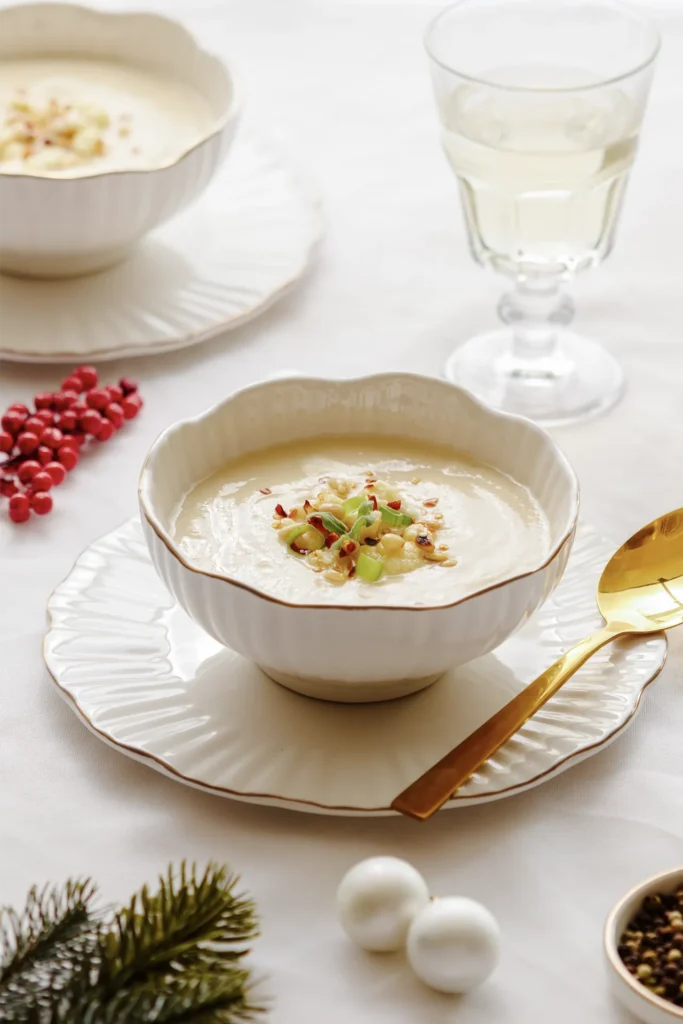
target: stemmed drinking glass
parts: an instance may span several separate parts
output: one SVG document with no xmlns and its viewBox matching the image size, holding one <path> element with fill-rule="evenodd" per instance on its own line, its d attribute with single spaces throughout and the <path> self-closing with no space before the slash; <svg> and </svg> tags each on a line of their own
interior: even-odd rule
<svg viewBox="0 0 683 1024">
<path fill-rule="evenodd" d="M 428 28 L 426 40 L 445 153 L 458 179 L 471 250 L 476 261 L 508 276 L 512 286 L 497 308 L 505 327 L 476 336 L 454 351 L 447 364 L 446 375 L 491 404 L 548 423 L 564 423 L 593 415 L 611 406 L 620 396 L 624 379 L 618 362 L 599 344 L 567 329 L 575 308 L 564 288 L 576 272 L 598 265 L 611 251 L 630 168 L 633 162 L 659 44 L 658 32 L 642 14 L 617 0 L 462 0 L 441 12 Z"/>
</svg>

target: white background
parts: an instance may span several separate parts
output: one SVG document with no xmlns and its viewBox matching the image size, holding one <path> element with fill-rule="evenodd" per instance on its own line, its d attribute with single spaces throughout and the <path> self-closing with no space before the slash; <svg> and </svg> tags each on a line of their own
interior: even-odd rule
<svg viewBox="0 0 683 1024">
<path fill-rule="evenodd" d="M 107 748 L 86 731 L 51 688 L 40 656 L 47 598 L 86 544 L 136 512 L 136 479 L 144 453 L 157 433 L 175 418 L 197 412 L 235 388 L 284 367 L 343 374 L 397 368 L 437 374 L 453 345 L 492 323 L 501 282 L 469 263 L 455 189 L 439 148 L 421 36 L 432 6 L 241 0 L 175 0 L 156 7 L 185 19 L 207 44 L 239 62 L 247 101 L 246 124 L 254 131 L 277 135 L 318 182 L 328 229 L 314 266 L 300 288 L 259 320 L 198 350 L 104 368 L 107 380 L 129 372 L 142 380 L 145 414 L 77 470 L 58 494 L 54 514 L 20 528 L 0 521 L 2 603 L 0 607 L 0 901 L 20 903 L 30 883 L 87 873 L 99 880 L 106 899 L 123 898 L 175 858 L 226 859 L 239 871 L 261 908 L 263 931 L 252 960 L 277 1024 L 626 1024 L 631 1019 L 610 999 L 601 957 L 601 928 L 615 898 L 644 876 L 683 862 L 683 636 L 672 635 L 668 666 L 646 695 L 644 709 L 630 731 L 604 752 L 533 792 L 485 807 L 442 814 L 430 823 L 328 819 L 241 805 L 192 792 Z M 601 338 L 623 361 L 631 384 L 621 405 L 601 421 L 556 432 L 582 481 L 583 517 L 617 542 L 660 513 L 683 504 L 683 107 L 683 19 L 671 3 L 659 14 L 665 42 L 638 165 L 633 176 L 617 249 L 606 265 L 579 283 L 577 328 Z M 400 957 L 371 958 L 350 947 L 335 921 L 332 899 L 341 874 L 355 860 L 378 852 L 405 856 L 423 870 L 435 894 L 466 894 L 484 901 L 500 919 L 504 935 L 503 962 L 489 984 L 459 1001 L 428 992 L 410 975 Z M 1 405 L 58 385 L 63 370 L 1 365 Z"/>
</svg>

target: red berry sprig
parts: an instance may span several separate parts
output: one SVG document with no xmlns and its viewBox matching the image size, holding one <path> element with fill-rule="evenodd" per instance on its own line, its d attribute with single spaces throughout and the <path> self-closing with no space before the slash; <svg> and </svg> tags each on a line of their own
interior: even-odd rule
<svg viewBox="0 0 683 1024">
<path fill-rule="evenodd" d="M 10 519 L 16 523 L 26 522 L 32 514 L 44 515 L 52 510 L 53 501 L 49 491 L 63 482 L 70 471 L 78 464 L 81 447 L 89 441 L 108 441 L 124 423 L 137 415 L 143 403 L 136 382 L 126 376 L 117 384 L 106 386 L 99 385 L 97 372 L 93 366 L 79 366 L 63 381 L 60 391 L 53 393 L 42 393 L 35 396 L 33 413 L 25 404 L 15 403 L 10 406 L 0 420 L 0 452 L 7 456 L 0 464 L 0 495 L 7 498 Z"/>
</svg>

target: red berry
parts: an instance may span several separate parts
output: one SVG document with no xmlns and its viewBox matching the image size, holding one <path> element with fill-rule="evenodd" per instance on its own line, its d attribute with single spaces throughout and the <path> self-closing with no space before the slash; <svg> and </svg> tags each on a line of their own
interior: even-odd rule
<svg viewBox="0 0 683 1024">
<path fill-rule="evenodd" d="M 57 412 L 61 412 L 71 407 L 74 403 L 78 401 L 79 397 L 76 391 L 70 390 L 56 393 L 54 397 L 54 408 Z"/>
<path fill-rule="evenodd" d="M 55 419 L 56 425 L 61 431 L 70 431 L 75 430 L 78 424 L 78 415 L 71 409 L 66 410 L 66 411 L 58 413 Z"/>
<path fill-rule="evenodd" d="M 9 502 L 9 515 L 13 522 L 18 523 L 24 522 L 28 520 L 30 516 L 30 505 L 28 495 L 21 493 L 17 493 L 10 497 Z"/>
<path fill-rule="evenodd" d="M 29 431 L 24 431 L 19 437 L 17 441 L 17 445 L 21 453 L 27 455 L 33 453 L 37 448 L 39 444 L 39 438 L 36 433 Z"/>
<path fill-rule="evenodd" d="M 80 390 L 89 390 L 97 385 L 98 375 L 94 367 L 88 365 L 84 365 L 76 368 L 73 372 L 73 376 L 79 379 L 82 386 Z"/>
<path fill-rule="evenodd" d="M 41 468 L 40 472 L 36 473 L 31 480 L 31 484 L 33 491 L 47 491 L 52 487 L 53 483 L 52 477 L 45 469 Z"/>
<path fill-rule="evenodd" d="M 79 456 L 77 452 L 73 447 L 62 445 L 58 450 L 56 456 L 58 461 L 69 471 L 73 469 L 77 464 L 79 460 Z"/>
<path fill-rule="evenodd" d="M 61 388 L 62 393 L 70 392 L 75 393 L 79 393 L 83 390 L 84 386 L 82 379 L 74 373 L 69 375 L 62 383 Z"/>
<path fill-rule="evenodd" d="M 61 484 L 66 477 L 66 469 L 61 463 L 54 461 L 49 463 L 44 467 L 46 472 L 51 476 L 53 485 L 57 486 Z"/>
<path fill-rule="evenodd" d="M 108 420 L 112 422 L 115 428 L 120 428 L 124 420 L 124 414 L 121 405 L 116 402 L 111 402 L 105 411 L 104 414 Z"/>
<path fill-rule="evenodd" d="M 16 435 L 22 427 L 27 418 L 25 414 L 16 410 L 10 410 L 3 415 L 0 422 L 2 429 L 11 434 Z"/>
<path fill-rule="evenodd" d="M 135 417 L 139 411 L 143 403 L 141 398 L 137 392 L 128 395 L 121 401 L 121 406 L 125 419 L 131 419 Z"/>
<path fill-rule="evenodd" d="M 120 386 L 116 385 L 111 385 L 106 388 L 112 402 L 120 403 L 124 395 L 123 390 Z"/>
<path fill-rule="evenodd" d="M 80 428 L 87 434 L 97 436 L 104 420 L 100 413 L 93 409 L 90 409 L 80 419 Z"/>
<path fill-rule="evenodd" d="M 45 409 L 50 409 L 53 403 L 54 397 L 53 393 L 42 393 L 34 396 L 34 403 L 36 410 Z"/>
<path fill-rule="evenodd" d="M 64 439 L 59 448 L 69 447 L 78 452 L 79 449 L 86 440 L 86 436 L 82 431 L 77 431 L 69 434 L 65 434 Z"/>
<path fill-rule="evenodd" d="M 23 425 L 23 430 L 35 433 L 40 437 L 46 425 L 44 421 L 36 415 L 33 415 L 26 419 Z"/>
<path fill-rule="evenodd" d="M 54 422 L 54 414 L 51 410 L 45 409 L 39 409 L 35 414 L 35 419 L 37 419 L 43 423 L 43 425 L 52 425 Z"/>
<path fill-rule="evenodd" d="M 45 445 L 39 445 L 36 454 L 38 460 L 41 465 L 45 465 L 51 461 L 55 457 L 52 449 Z"/>
<path fill-rule="evenodd" d="M 115 431 L 114 424 L 109 420 L 103 420 L 102 424 L 98 433 L 96 436 L 99 441 L 107 441 L 112 437 Z"/>
<path fill-rule="evenodd" d="M 124 395 L 138 391 L 138 383 L 130 377 L 124 377 L 119 381 L 119 385 Z"/>
<path fill-rule="evenodd" d="M 28 416 L 30 412 L 29 408 L 23 403 L 14 403 L 8 407 L 8 412 L 12 412 L 16 411 L 24 415 L 24 416 Z"/>
<path fill-rule="evenodd" d="M 39 461 L 35 460 L 27 460 L 20 465 L 17 473 L 19 480 L 23 483 L 28 483 L 33 479 L 35 475 L 41 471 L 41 465 Z"/>
<path fill-rule="evenodd" d="M 62 431 L 55 427 L 47 427 L 44 431 L 41 440 L 42 444 L 54 449 L 59 447 L 64 439 Z"/>
<path fill-rule="evenodd" d="M 79 400 L 72 405 L 69 410 L 79 417 L 88 410 L 88 407 L 84 401 Z"/>
<path fill-rule="evenodd" d="M 18 493 L 19 489 L 14 481 L 10 478 L 0 479 L 0 495 L 9 498 Z"/>
<path fill-rule="evenodd" d="M 108 391 L 104 388 L 93 388 L 87 392 L 86 403 L 91 409 L 104 410 L 111 400 Z"/>
<path fill-rule="evenodd" d="M 4 430 L 0 430 L 0 452 L 6 453 L 10 453 L 14 446 L 14 438 L 11 433 L 3 429 Z"/>
<path fill-rule="evenodd" d="M 30 507 L 39 515 L 43 515 L 49 513 L 54 505 L 51 496 L 42 491 L 32 495 L 30 499 Z"/>
</svg>

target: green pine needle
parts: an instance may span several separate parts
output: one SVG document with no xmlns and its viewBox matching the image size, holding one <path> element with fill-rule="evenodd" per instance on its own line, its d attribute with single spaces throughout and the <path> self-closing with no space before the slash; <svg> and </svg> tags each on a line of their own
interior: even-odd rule
<svg viewBox="0 0 683 1024">
<path fill-rule="evenodd" d="M 46 886 L 39 892 L 35 885 L 30 889 L 24 911 L 19 915 L 10 907 L 0 907 L 0 986 L 4 986 L 8 980 L 30 965 L 50 955 L 55 945 L 79 934 L 90 921 L 89 911 L 96 889 L 90 880 L 68 880 L 62 891 Z"/>
<path fill-rule="evenodd" d="M 0 912 L 0 1021 L 11 1020 L 21 1024 L 132 1024 L 139 1022 L 214 1024 L 236 1024 L 253 1020 L 262 1008 L 251 1001 L 250 973 L 240 964 L 257 932 L 254 903 L 245 895 L 237 892 L 238 879 L 223 866 L 209 864 L 202 876 L 183 862 L 177 875 L 171 866 L 154 894 L 146 886 L 124 907 L 104 919 L 91 908 L 94 888 L 90 882 L 68 882 L 63 890 L 31 890 L 21 915 L 8 908 Z"/>
<path fill-rule="evenodd" d="M 159 975 L 120 991 L 106 1003 L 92 1007 L 97 1011 L 92 1020 L 100 1024 L 122 1024 L 126 1021 L 156 1022 L 160 1024 L 183 1024 L 190 1021 L 194 1024 L 234 1024 L 253 1020 L 256 1008 L 249 1005 L 247 997 L 248 972 L 239 970 L 228 972 L 189 971 L 176 976 Z"/>
</svg>

